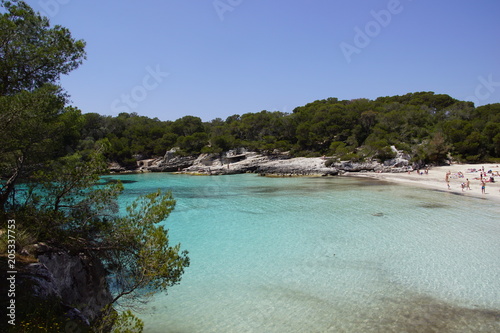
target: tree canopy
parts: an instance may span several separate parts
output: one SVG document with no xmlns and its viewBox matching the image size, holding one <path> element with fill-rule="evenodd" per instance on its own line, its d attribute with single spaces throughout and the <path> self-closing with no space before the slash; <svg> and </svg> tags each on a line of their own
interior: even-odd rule
<svg viewBox="0 0 500 333">
<path fill-rule="evenodd" d="M 14 2 L 2 1 L 2 6 L 8 11 L 0 16 L 0 58 L 2 59 L 0 69 L 0 95 L 11 95 L 21 91 L 32 91 L 47 83 L 56 83 L 62 74 L 67 74 L 78 67 L 85 58 L 85 41 L 73 39 L 68 29 L 60 26 L 51 27 L 48 19 L 34 12 L 32 8 L 23 1 Z"/>
<path fill-rule="evenodd" d="M 384 159 L 392 158 L 391 144 L 411 155 L 415 162 L 439 164 L 450 157 L 463 162 L 497 161 L 500 156 L 499 152 L 500 104 L 492 104 L 475 108 L 471 102 L 459 101 L 449 96 L 432 92 L 417 92 L 399 96 L 388 96 L 375 99 L 340 100 L 333 98 L 318 100 L 296 108 L 290 113 L 263 110 L 259 112 L 231 116 L 224 120 L 218 118 L 204 123 L 199 117 L 187 116 L 174 121 L 162 121 L 133 114 L 122 113 L 116 117 L 104 116 L 95 113 L 82 115 L 84 125 L 81 132 L 81 142 L 90 143 L 105 138 L 112 144 L 106 158 L 124 165 L 135 166 L 137 159 L 161 156 L 172 147 L 180 147 L 179 154 L 217 153 L 242 147 L 266 153 L 276 150 L 288 151 L 295 156 L 311 156 L 332 155 L 342 159 Z"/>
</svg>

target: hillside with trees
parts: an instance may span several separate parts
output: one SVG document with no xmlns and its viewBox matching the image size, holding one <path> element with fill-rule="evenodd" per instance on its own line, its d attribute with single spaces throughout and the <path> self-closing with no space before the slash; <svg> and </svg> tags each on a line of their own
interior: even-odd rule
<svg viewBox="0 0 500 333">
<path fill-rule="evenodd" d="M 115 117 L 100 115 L 96 113 L 74 114 L 78 119 L 77 125 L 67 144 L 73 150 L 82 151 L 102 139 L 110 145 L 106 155 L 108 160 L 131 166 L 135 165 L 136 160 L 160 156 L 173 147 L 180 147 L 178 154 L 193 155 L 204 153 L 221 153 L 228 150 L 242 147 L 263 153 L 269 153 L 276 150 L 287 151 L 293 156 L 334 156 L 338 159 L 360 161 L 368 159 L 386 160 L 393 157 L 392 145 L 413 157 L 414 162 L 424 164 L 439 164 L 450 158 L 459 162 L 475 162 L 498 161 L 500 154 L 500 103 L 476 107 L 470 102 L 460 101 L 446 95 L 429 92 L 416 92 L 400 96 L 380 97 L 375 100 L 362 99 L 350 100 L 339 100 L 335 98 L 320 100 L 295 108 L 291 114 L 277 111 L 264 111 L 231 116 L 224 120 L 219 118 L 204 123 L 199 117 L 186 116 L 174 121 L 160 121 L 135 114 L 122 113 Z"/>
</svg>

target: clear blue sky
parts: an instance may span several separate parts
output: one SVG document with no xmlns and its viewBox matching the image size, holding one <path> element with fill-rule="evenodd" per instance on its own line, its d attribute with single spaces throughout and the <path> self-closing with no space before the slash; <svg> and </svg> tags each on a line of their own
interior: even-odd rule
<svg viewBox="0 0 500 333">
<path fill-rule="evenodd" d="M 74 37 L 86 40 L 88 58 L 80 68 L 63 78 L 61 83 L 71 96 L 72 103 L 83 111 L 111 115 L 124 111 L 166 120 L 174 120 L 186 115 L 200 116 L 204 121 L 262 110 L 292 112 L 294 108 L 315 100 L 331 97 L 346 99 L 399 95 L 419 91 L 430 91 L 447 94 L 462 100 L 472 100 L 478 105 L 500 102 L 500 1 L 496 0 L 297 0 L 98 0 L 27 0 L 35 10 L 45 12 L 52 22 L 69 28 Z"/>
</svg>

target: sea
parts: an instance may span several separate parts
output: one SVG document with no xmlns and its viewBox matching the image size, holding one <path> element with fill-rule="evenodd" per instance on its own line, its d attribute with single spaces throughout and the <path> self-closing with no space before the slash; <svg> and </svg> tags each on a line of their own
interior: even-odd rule
<svg viewBox="0 0 500 333">
<path fill-rule="evenodd" d="M 179 284 L 155 296 L 146 304 L 135 310 L 136 315 L 144 321 L 147 333 L 269 332 L 500 332 L 500 206 L 494 201 L 363 178 L 345 177 L 269 178 L 251 174 L 216 176 L 193 176 L 162 173 L 109 176 L 125 182 L 125 191 L 120 201 L 122 208 L 138 196 L 158 190 L 171 191 L 177 202 L 175 210 L 163 223 L 168 228 L 171 246 L 180 243 L 182 250 L 188 250 L 191 264 L 186 270 Z"/>
</svg>

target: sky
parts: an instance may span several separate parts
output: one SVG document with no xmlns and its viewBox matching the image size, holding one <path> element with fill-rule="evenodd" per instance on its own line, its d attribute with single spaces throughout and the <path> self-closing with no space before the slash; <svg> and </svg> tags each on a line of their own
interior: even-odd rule
<svg viewBox="0 0 500 333">
<path fill-rule="evenodd" d="M 295 108 L 320 99 L 334 97 L 344 100 L 400 95 L 420 91 L 431 91 L 474 102 L 477 106 L 500 101 L 500 0 L 295 0 L 52 0 L 26 0 L 28 4 L 48 17 L 52 23 L 68 27 L 74 38 L 86 40 L 87 59 L 78 69 L 61 78 L 61 84 L 70 95 L 71 103 L 85 113 L 92 112 L 114 116 L 122 112 L 132 112 L 162 120 L 175 120 L 187 115 L 196 116 L 205 121 L 264 110 L 290 112 Z"/>
</svg>

